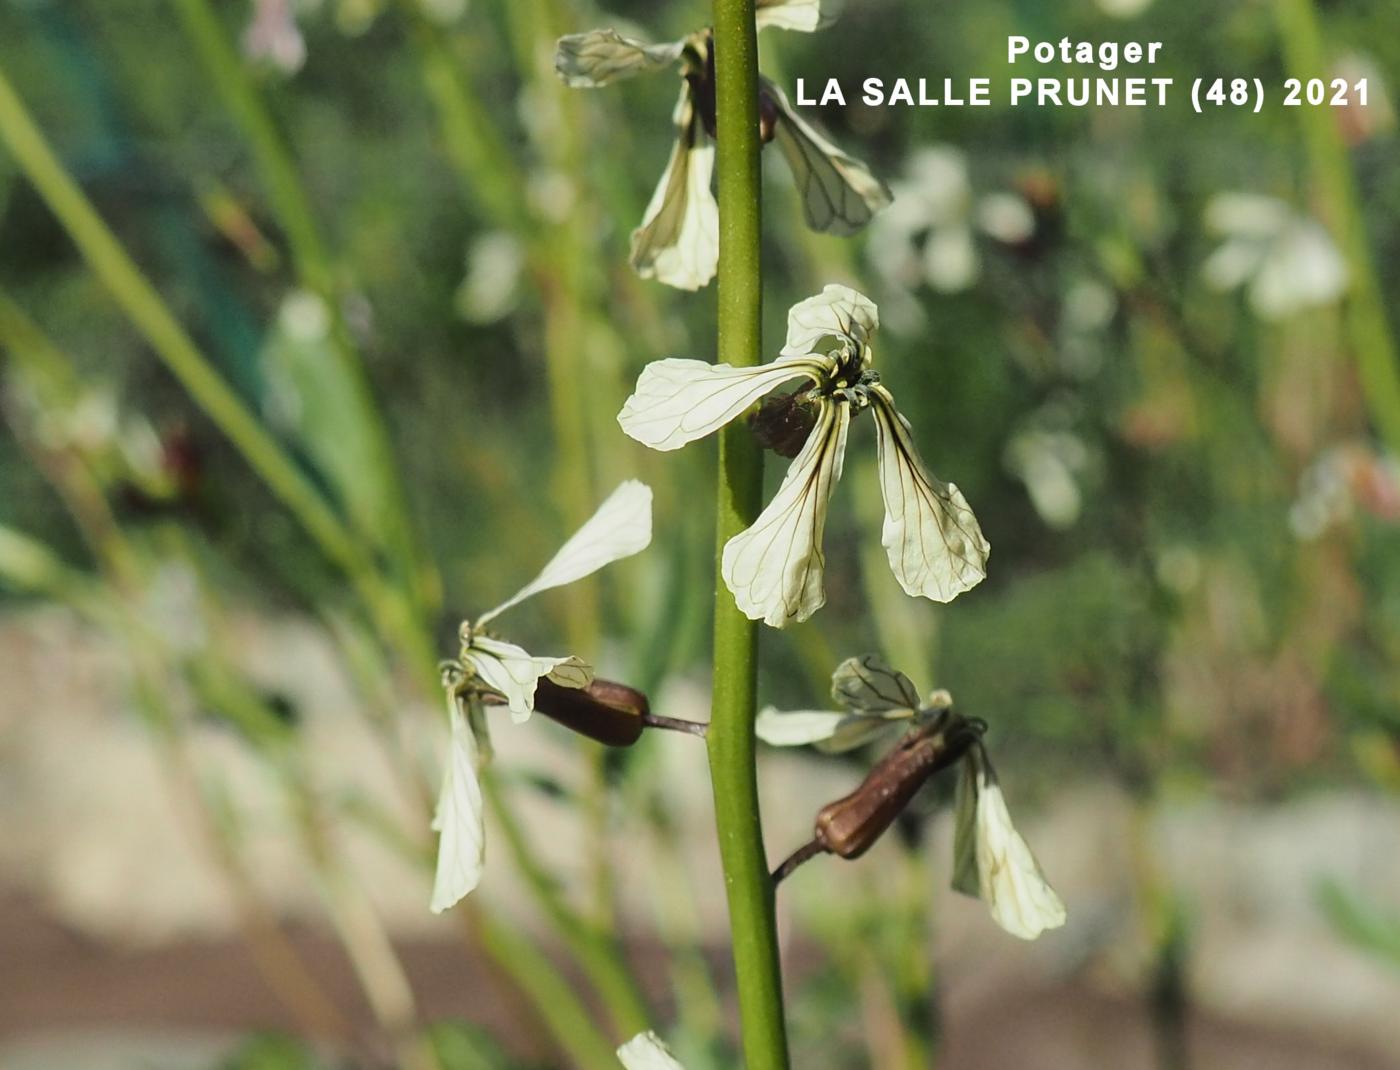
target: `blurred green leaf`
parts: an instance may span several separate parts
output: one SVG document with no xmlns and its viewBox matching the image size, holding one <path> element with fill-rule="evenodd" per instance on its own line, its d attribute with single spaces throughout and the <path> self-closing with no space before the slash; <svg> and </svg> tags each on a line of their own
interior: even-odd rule
<svg viewBox="0 0 1400 1070">
<path fill-rule="evenodd" d="M 1317 899 L 1320 907 L 1338 934 L 1354 946 L 1396 970 L 1400 970 L 1400 912 L 1388 911 L 1346 887 L 1332 877 L 1320 882 L 1317 889 Z"/>
</svg>

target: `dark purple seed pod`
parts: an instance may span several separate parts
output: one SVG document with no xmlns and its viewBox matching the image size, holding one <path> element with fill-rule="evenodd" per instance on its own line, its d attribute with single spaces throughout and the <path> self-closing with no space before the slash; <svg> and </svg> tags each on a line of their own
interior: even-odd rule
<svg viewBox="0 0 1400 1070">
<path fill-rule="evenodd" d="M 596 678 L 585 688 L 571 688 L 558 685 L 545 677 L 538 681 L 534 703 L 536 711 L 580 734 L 608 746 L 627 747 L 636 742 L 644 730 L 644 717 L 650 713 L 649 702 L 645 694 L 624 684 Z"/>
<path fill-rule="evenodd" d="M 801 388 L 790 393 L 776 393 L 765 397 L 751 414 L 748 421 L 751 432 L 761 446 L 789 459 L 796 458 L 816 423 L 818 416 L 818 403 L 811 398 L 808 388 Z"/>
</svg>

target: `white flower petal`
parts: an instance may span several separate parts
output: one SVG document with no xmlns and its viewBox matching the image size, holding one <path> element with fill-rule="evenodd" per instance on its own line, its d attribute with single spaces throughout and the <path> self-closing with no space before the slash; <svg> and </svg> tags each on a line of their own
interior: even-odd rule
<svg viewBox="0 0 1400 1070">
<path fill-rule="evenodd" d="M 1001 789 L 988 769 L 978 768 L 976 776 L 976 864 L 979 895 L 987 904 L 994 921 L 1008 933 L 1028 940 L 1037 938 L 1043 931 L 1063 926 L 1067 916 L 1063 902 L 1048 884 L 1031 850 L 1012 824 Z"/>
<path fill-rule="evenodd" d="M 1287 203 L 1273 197 L 1250 193 L 1224 193 L 1213 196 L 1205 208 L 1204 221 L 1208 230 L 1223 236 L 1263 239 L 1274 237 L 1287 225 L 1293 212 Z"/>
<path fill-rule="evenodd" d="M 789 311 L 786 339 L 782 354 L 793 357 L 810 354 L 822 338 L 852 339 L 860 345 L 868 345 L 879 325 L 877 306 L 869 298 L 850 288 L 837 284 L 827 284 L 821 293 L 793 305 Z"/>
<path fill-rule="evenodd" d="M 648 1031 L 634 1037 L 617 1050 L 617 1055 L 625 1070 L 684 1070 L 681 1064 L 674 1058 L 669 1049 L 654 1032 Z"/>
<path fill-rule="evenodd" d="M 664 451 L 676 449 L 713 432 L 740 415 L 762 397 L 793 378 L 805 377 L 819 383 L 833 365 L 827 357 L 780 358 L 768 365 L 741 368 L 682 358 L 670 358 L 650 363 L 643 369 L 634 393 L 627 399 L 617 419 L 626 435 L 652 448 Z"/>
<path fill-rule="evenodd" d="M 579 88 L 596 88 L 639 74 L 662 69 L 676 62 L 684 48 L 684 41 L 650 45 L 622 36 L 612 29 L 598 29 L 583 33 L 568 35 L 558 40 L 555 57 L 555 71 L 568 86 Z"/>
<path fill-rule="evenodd" d="M 1266 319 L 1278 319 L 1302 309 L 1330 304 L 1342 296 L 1348 285 L 1348 271 L 1346 261 L 1325 229 L 1315 221 L 1305 220 L 1291 227 L 1274 243 L 1260 266 L 1249 293 L 1251 306 L 1258 315 Z"/>
<path fill-rule="evenodd" d="M 985 195 L 977 205 L 976 214 L 977 225 L 986 233 L 997 241 L 1007 244 L 1022 244 L 1033 236 L 1035 228 L 1035 216 L 1030 204 L 1022 197 L 1014 193 L 998 192 Z"/>
<path fill-rule="evenodd" d="M 666 168 L 644 214 L 642 224 L 632 233 L 630 262 L 639 275 L 681 289 L 694 291 L 706 285 L 715 275 L 718 257 L 718 208 L 711 186 L 715 152 L 695 111 L 690 85 L 684 85 L 673 117 L 677 127 L 677 137 Z"/>
<path fill-rule="evenodd" d="M 533 700 L 539 678 L 547 676 L 564 686 L 577 687 L 587 686 L 592 677 L 592 668 L 576 657 L 535 657 L 517 645 L 479 635 L 473 637 L 470 647 L 462 653 L 483 683 L 506 698 L 513 719 L 518 723 L 527 720 L 533 711 Z"/>
<path fill-rule="evenodd" d="M 611 562 L 634 555 L 649 546 L 652 535 L 652 491 L 647 485 L 635 480 L 628 480 L 619 485 L 590 518 L 560 549 L 535 578 L 510 599 L 479 617 L 478 625 L 485 623 L 505 610 L 542 591 L 568 584 L 595 572 Z"/>
<path fill-rule="evenodd" d="M 752 619 L 762 619 L 774 628 L 809 618 L 824 603 L 822 538 L 830 495 L 841 475 L 851 406 L 822 397 L 817 421 L 798 457 L 794 459 L 775 497 L 750 528 L 729 540 L 722 553 L 721 574 L 741 610 Z"/>
<path fill-rule="evenodd" d="M 778 28 L 804 32 L 812 32 L 831 21 L 833 15 L 823 11 L 823 0 L 755 0 L 757 29 Z"/>
<path fill-rule="evenodd" d="M 834 671 L 832 679 L 832 698 L 848 708 L 866 713 L 881 713 L 893 710 L 915 711 L 920 705 L 919 692 L 907 676 L 891 667 L 879 655 L 869 654 L 848 658 Z"/>
<path fill-rule="evenodd" d="M 972 229 L 966 223 L 935 228 L 926 241 L 922 257 L 925 279 L 932 288 L 941 293 L 956 293 L 966 289 L 975 282 L 980 270 L 980 259 L 974 242 Z"/>
<path fill-rule="evenodd" d="M 900 710 L 882 714 L 867 715 L 836 711 L 803 710 L 799 711 L 780 711 L 773 707 L 768 707 L 760 712 L 756 720 L 756 732 L 759 738 L 772 746 L 791 746 L 814 745 L 824 753 L 842 753 L 856 748 L 883 734 L 892 725 L 908 718 L 913 711 Z"/>
<path fill-rule="evenodd" d="M 890 203 L 891 195 L 885 184 L 874 175 L 864 163 L 848 155 L 806 123 L 795 113 L 782 90 L 764 79 L 763 86 L 771 95 L 780 112 L 774 128 L 774 138 L 788 163 L 798 187 L 807 223 L 812 229 L 841 236 L 852 236 L 867 224 L 876 212 Z"/>
<path fill-rule="evenodd" d="M 1223 292 L 1237 288 L 1255 275 L 1264 260 L 1268 247 L 1267 243 L 1256 239 L 1230 238 L 1221 244 L 1205 261 L 1202 270 L 1205 281 L 1212 289 Z"/>
<path fill-rule="evenodd" d="M 483 803 L 478 774 L 478 754 L 476 741 L 456 697 L 448 699 L 451 728 L 450 749 L 432 827 L 439 835 L 436 869 L 430 909 L 438 914 L 451 907 L 474 889 L 480 881 L 484 862 L 484 830 Z"/>
<path fill-rule="evenodd" d="M 938 481 L 925 467 L 914 444 L 907 421 L 899 414 L 887 389 L 877 384 L 869 391 L 877 427 L 880 478 L 886 513 L 882 537 L 893 573 L 907 593 L 946 603 L 983 580 L 990 548 L 966 500 L 955 484 Z"/>
</svg>

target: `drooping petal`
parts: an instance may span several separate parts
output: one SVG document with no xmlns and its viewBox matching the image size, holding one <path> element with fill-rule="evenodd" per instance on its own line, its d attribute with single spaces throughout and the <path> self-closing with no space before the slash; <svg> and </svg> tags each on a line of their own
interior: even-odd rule
<svg viewBox="0 0 1400 1070">
<path fill-rule="evenodd" d="M 535 657 L 517 645 L 479 635 L 472 638 L 471 646 L 461 654 L 471 665 L 482 682 L 506 698 L 513 720 L 518 723 L 527 720 L 532 712 L 538 678 L 548 676 L 561 686 L 576 687 L 586 686 L 592 679 L 592 668 L 576 657 Z"/>
<path fill-rule="evenodd" d="M 752 526 L 729 540 L 721 556 L 721 574 L 741 610 L 752 619 L 761 619 L 774 628 L 809 618 L 826 601 L 823 583 L 824 556 L 821 545 L 829 499 L 842 470 L 851 406 L 823 397 L 817 422 L 799 456 L 793 461 L 776 495 Z"/>
<path fill-rule="evenodd" d="M 772 706 L 761 711 L 756 719 L 756 733 L 760 739 L 773 746 L 791 746 L 814 745 L 824 753 L 840 753 L 857 748 L 881 735 L 892 725 L 912 715 L 912 711 L 897 710 L 882 714 L 856 714 L 843 711 L 820 711 L 816 710 L 780 711 Z"/>
<path fill-rule="evenodd" d="M 568 86 L 576 88 L 596 88 L 643 73 L 664 69 L 678 60 L 684 48 L 684 41 L 651 45 L 624 37 L 612 29 L 597 29 L 583 33 L 568 35 L 558 40 L 555 57 L 555 71 Z"/>
<path fill-rule="evenodd" d="M 868 298 L 853 289 L 837 284 L 827 284 L 821 293 L 793 305 L 789 311 L 787 334 L 782 353 L 788 356 L 810 354 L 818 341 L 824 337 L 848 338 L 860 345 L 868 345 L 879 325 L 877 306 Z"/>
<path fill-rule="evenodd" d="M 634 1037 L 617 1050 L 617 1055 L 625 1070 L 685 1070 L 674 1057 L 663 1041 L 651 1030 Z"/>
<path fill-rule="evenodd" d="M 715 431 L 737 417 L 766 394 L 793 378 L 804 377 L 820 383 L 833 364 L 827 357 L 780 358 L 768 365 L 741 368 L 682 358 L 669 358 L 648 364 L 641 373 L 634 393 L 627 400 L 617 419 L 626 434 L 651 448 L 664 451 L 673 450 Z"/>
<path fill-rule="evenodd" d="M 987 905 L 994 921 L 1008 933 L 1028 940 L 1037 938 L 1044 931 L 1062 926 L 1067 916 L 1064 903 L 1049 885 L 1031 850 L 1012 824 L 1001 789 L 985 758 L 969 758 L 975 769 L 975 847 L 978 895 Z"/>
<path fill-rule="evenodd" d="M 882 538 L 893 572 L 906 593 L 945 603 L 984 580 L 990 547 L 963 495 L 956 485 L 938 480 L 925 467 L 913 441 L 907 421 L 898 413 L 888 390 L 877 383 L 869 392 L 877 428 L 879 473 L 886 512 Z"/>
<path fill-rule="evenodd" d="M 716 272 L 718 253 L 718 206 L 711 188 L 715 149 L 707 137 L 695 108 L 690 83 L 684 83 L 673 118 L 678 131 L 665 172 L 653 194 L 640 225 L 632 234 L 630 261 L 639 276 L 692 292 L 708 284 Z"/>
<path fill-rule="evenodd" d="M 780 111 L 773 133 L 798 186 L 807 223 L 812 229 L 841 236 L 852 236 L 867 224 L 875 213 L 891 202 L 890 190 L 864 163 L 846 154 L 799 117 L 780 88 L 765 80 L 763 84 Z"/>
<path fill-rule="evenodd" d="M 919 692 L 907 676 L 891 667 L 879 655 L 867 654 L 861 656 L 848 658 L 834 671 L 832 679 L 832 696 L 835 701 L 854 710 L 869 713 L 899 710 L 915 711 L 920 705 Z"/>
<path fill-rule="evenodd" d="M 485 838 L 482 795 L 478 775 L 478 752 L 475 738 L 460 707 L 460 701 L 454 696 L 449 698 L 449 715 L 451 727 L 450 749 L 432 826 L 439 834 L 439 840 L 435 876 L 430 908 L 435 914 L 447 910 L 475 888 L 480 880 L 483 868 Z"/>
<path fill-rule="evenodd" d="M 510 599 L 481 616 L 477 625 L 485 623 L 507 609 L 542 591 L 568 584 L 591 574 L 612 562 L 638 553 L 649 545 L 652 535 L 652 491 L 647 485 L 635 480 L 628 480 L 619 485 L 594 514 L 560 549 L 535 578 Z"/>
<path fill-rule="evenodd" d="M 823 0 L 755 0 L 757 29 L 778 28 L 804 32 L 812 32 L 831 21 L 831 13 L 823 11 Z M 825 0 L 828 7 L 832 0 Z"/>
<path fill-rule="evenodd" d="M 975 748 L 963 761 L 955 792 L 954 815 L 954 839 L 951 887 L 956 891 L 973 898 L 979 898 L 980 889 L 977 865 L 977 808 L 979 751 Z"/>
</svg>

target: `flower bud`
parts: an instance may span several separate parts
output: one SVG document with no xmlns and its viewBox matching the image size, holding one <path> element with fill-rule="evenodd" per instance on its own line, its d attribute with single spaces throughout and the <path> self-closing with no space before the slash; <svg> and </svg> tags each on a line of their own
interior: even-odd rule
<svg viewBox="0 0 1400 1070">
<path fill-rule="evenodd" d="M 643 717 L 650 712 L 648 699 L 645 694 L 624 684 L 597 678 L 584 688 L 564 687 L 543 676 L 538 682 L 535 694 L 534 709 L 575 732 L 608 746 L 625 747 L 635 743 L 645 728 Z"/>
<path fill-rule="evenodd" d="M 977 726 L 960 718 L 944 718 L 909 732 L 894 749 L 874 766 L 861 784 L 850 794 L 827 805 L 817 814 L 814 833 L 816 842 L 827 851 L 849 859 L 857 858 L 868 850 L 895 820 L 930 776 L 956 762 L 980 734 Z"/>
</svg>

